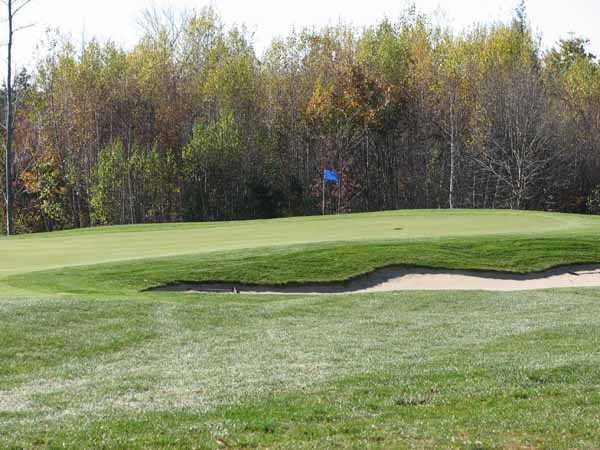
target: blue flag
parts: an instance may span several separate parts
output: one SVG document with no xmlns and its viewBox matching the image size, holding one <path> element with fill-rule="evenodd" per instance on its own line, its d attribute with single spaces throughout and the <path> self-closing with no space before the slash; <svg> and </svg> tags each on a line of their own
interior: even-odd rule
<svg viewBox="0 0 600 450">
<path fill-rule="evenodd" d="M 329 169 L 325 169 L 324 172 L 324 179 L 327 183 L 328 182 L 338 183 L 339 179 L 338 178 L 338 174 L 333 170 Z"/>
</svg>

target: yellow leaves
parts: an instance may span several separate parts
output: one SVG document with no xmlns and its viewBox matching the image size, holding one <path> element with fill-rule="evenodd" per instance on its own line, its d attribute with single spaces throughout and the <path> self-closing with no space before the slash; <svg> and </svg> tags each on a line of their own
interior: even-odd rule
<svg viewBox="0 0 600 450">
<path fill-rule="evenodd" d="M 491 71 L 502 72 L 520 67 L 531 67 L 537 50 L 533 37 L 528 33 L 522 33 L 515 27 L 508 25 L 496 25 L 486 30 L 480 31 L 482 40 L 480 47 L 480 55 L 481 71 Z"/>
<path fill-rule="evenodd" d="M 23 171 L 20 176 L 21 181 L 26 191 L 30 193 L 35 192 L 38 190 L 39 183 L 37 175 L 30 171 Z"/>
<path fill-rule="evenodd" d="M 332 85 L 326 86 L 321 78 L 315 84 L 312 94 L 306 109 L 306 113 L 309 120 L 326 122 L 331 115 L 332 111 L 331 111 L 333 95 L 334 90 Z"/>
<path fill-rule="evenodd" d="M 571 93 L 572 97 L 582 100 L 588 98 L 596 96 L 600 97 L 600 69 L 592 62 L 580 58 L 574 62 L 574 63 L 564 76 L 564 80 L 568 89 Z"/>
<path fill-rule="evenodd" d="M 347 64 L 339 67 L 332 81 L 326 82 L 322 75 L 314 84 L 312 94 L 308 102 L 306 109 L 307 118 L 317 126 L 332 127 L 337 127 L 340 121 L 348 124 L 353 123 L 358 126 L 363 127 L 376 118 L 378 110 L 388 102 L 391 86 L 382 86 L 375 80 L 368 77 L 360 66 Z"/>
</svg>

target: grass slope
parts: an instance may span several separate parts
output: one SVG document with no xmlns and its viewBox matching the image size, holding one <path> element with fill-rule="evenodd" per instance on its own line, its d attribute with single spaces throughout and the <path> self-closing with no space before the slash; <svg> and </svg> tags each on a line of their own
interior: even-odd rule
<svg viewBox="0 0 600 450">
<path fill-rule="evenodd" d="M 121 227 L 40 235 L 0 241 L 0 246 L 9 257 L 0 261 L 0 292 L 19 289 L 44 293 L 64 293 L 129 294 L 174 281 L 223 281 L 277 284 L 292 282 L 339 281 L 389 265 L 425 266 L 429 267 L 529 272 L 560 265 L 600 262 L 600 218 L 574 215 L 494 211 L 401 211 L 395 212 L 343 216 L 206 224 L 182 224 L 159 226 Z"/>
<path fill-rule="evenodd" d="M 557 235 L 567 237 L 600 233 L 600 217 L 529 212 L 495 211 L 398 211 L 381 213 L 318 217 L 214 223 L 127 226 L 46 233 L 0 239 L 0 276 L 69 266 L 86 265 L 125 260 L 208 253 L 212 252 L 337 242 L 385 241 L 405 242 L 422 239 L 500 235 L 538 237 Z"/>
<path fill-rule="evenodd" d="M 387 264 L 505 270 L 525 272 L 568 263 L 600 262 L 600 221 L 590 216 L 486 211 L 414 211 L 334 217 L 227 223 L 104 228 L 0 239 L 0 448 L 323 448 L 599 448 L 600 444 L 600 288 L 510 293 L 454 292 L 402 293 L 338 296 L 248 296 L 190 295 L 139 292 L 144 288 L 176 280 L 224 280 L 276 283 L 307 280 L 340 280 Z"/>
<path fill-rule="evenodd" d="M 131 294 L 173 282 L 199 282 L 222 281 L 263 284 L 340 281 L 389 265 L 423 266 L 445 268 L 526 272 L 537 271 L 560 265 L 600 262 L 600 239 L 586 236 L 534 239 L 504 236 L 493 239 L 487 237 L 444 239 L 424 241 L 322 244 L 309 246 L 275 247 L 240 251 L 212 253 L 116 262 L 12 275 L 4 279 L 5 286 L 43 293 L 67 293 L 108 295 Z"/>
</svg>

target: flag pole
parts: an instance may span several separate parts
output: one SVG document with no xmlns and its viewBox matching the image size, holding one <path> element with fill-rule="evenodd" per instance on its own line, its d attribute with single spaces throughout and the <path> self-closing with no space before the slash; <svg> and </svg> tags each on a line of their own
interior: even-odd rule
<svg viewBox="0 0 600 450">
<path fill-rule="evenodd" d="M 322 176 L 322 215 L 325 215 L 325 177 L 323 173 Z"/>
<path fill-rule="evenodd" d="M 342 178 L 343 176 L 341 170 L 340 173 L 338 187 L 338 206 L 337 213 L 339 216 L 340 212 L 341 206 L 341 202 L 342 194 L 341 196 L 342 186 Z"/>
</svg>

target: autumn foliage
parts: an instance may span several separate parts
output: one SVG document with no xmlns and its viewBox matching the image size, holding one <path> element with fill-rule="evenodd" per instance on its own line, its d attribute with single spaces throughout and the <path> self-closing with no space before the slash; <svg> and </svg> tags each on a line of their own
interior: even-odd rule
<svg viewBox="0 0 600 450">
<path fill-rule="evenodd" d="M 410 10 L 396 21 L 385 20 L 363 31 L 344 26 L 302 31 L 273 42 L 263 55 L 258 56 L 245 29 L 225 28 L 213 9 L 176 15 L 153 11 L 144 13 L 145 35 L 134 48 L 127 50 L 112 42 L 89 41 L 80 46 L 58 32 L 50 32 L 34 70 L 21 72 L 14 87 L 18 105 L 15 123 L 16 225 L 19 233 L 96 225 L 191 220 L 219 220 L 312 214 L 320 212 L 322 168 L 331 166 L 341 174 L 341 184 L 327 186 L 326 210 L 343 212 L 409 208 L 509 208 L 596 212 L 600 179 L 600 67 L 595 57 L 587 52 L 585 40 L 573 38 L 544 53 L 521 14 L 514 21 L 458 33 L 432 25 L 427 17 Z"/>
</svg>

